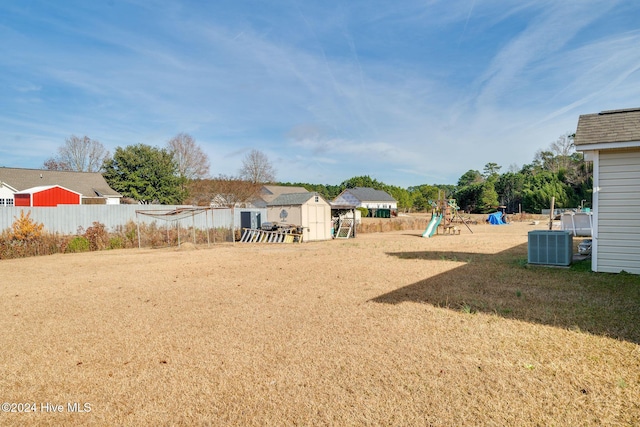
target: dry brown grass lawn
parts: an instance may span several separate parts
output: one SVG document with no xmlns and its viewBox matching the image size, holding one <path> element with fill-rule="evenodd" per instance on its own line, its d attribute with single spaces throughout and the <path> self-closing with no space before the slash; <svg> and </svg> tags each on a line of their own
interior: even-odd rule
<svg viewBox="0 0 640 427">
<path fill-rule="evenodd" d="M 640 425 L 640 312 L 628 275 L 616 276 L 633 298 L 598 284 L 600 274 L 525 266 L 528 223 L 505 226 L 473 225 L 474 235 L 463 228 L 461 235 L 420 239 L 421 230 L 359 235 L 357 239 L 288 245 L 266 244 L 223 244 L 206 248 L 111 251 L 0 261 L 0 311 L 0 386 L 2 402 L 36 402 L 38 413 L 0 413 L 0 425 L 270 425 L 595 426 Z M 89 413 L 68 413 L 67 402 L 90 403 Z M 64 413 L 44 413 L 41 403 L 64 404 Z"/>
</svg>

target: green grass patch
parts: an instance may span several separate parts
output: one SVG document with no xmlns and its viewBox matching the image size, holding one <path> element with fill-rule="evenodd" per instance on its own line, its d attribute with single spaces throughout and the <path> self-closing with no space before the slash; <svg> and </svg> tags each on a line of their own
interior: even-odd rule
<svg viewBox="0 0 640 427">
<path fill-rule="evenodd" d="M 90 249 L 90 244 L 89 240 L 85 237 L 81 236 L 74 236 L 69 242 L 66 248 L 65 252 L 69 253 L 88 252 Z"/>
<path fill-rule="evenodd" d="M 474 254 L 474 263 L 468 263 L 379 297 L 377 301 L 391 302 L 412 301 L 429 303 L 439 307 L 446 307 L 464 313 L 484 313 L 497 314 L 503 317 L 587 332 L 640 343 L 640 275 L 597 273 L 591 271 L 591 259 L 574 262 L 569 268 L 560 268 L 528 265 L 524 245 L 496 254 Z M 453 260 L 470 258 L 468 253 L 426 251 L 398 254 L 398 257 L 425 260 Z"/>
<path fill-rule="evenodd" d="M 592 265 L 591 260 L 590 258 L 582 260 L 573 262 L 570 267 L 572 271 L 583 272 L 591 272 Z"/>
</svg>

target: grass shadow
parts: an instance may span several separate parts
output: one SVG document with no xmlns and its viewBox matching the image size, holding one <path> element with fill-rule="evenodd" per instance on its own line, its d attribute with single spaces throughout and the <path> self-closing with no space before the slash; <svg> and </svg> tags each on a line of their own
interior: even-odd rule
<svg viewBox="0 0 640 427">
<path fill-rule="evenodd" d="M 371 301 L 388 304 L 398 304 L 406 301 L 430 304 L 468 313 L 492 313 L 503 317 L 593 333 L 640 344 L 640 275 L 593 273 L 590 269 L 590 260 L 579 261 L 568 268 L 536 266 L 527 264 L 527 243 L 495 254 L 484 254 L 465 252 L 422 251 L 412 252 L 392 252 L 387 255 L 410 260 L 465 262 L 461 266 L 376 297 Z"/>
</svg>

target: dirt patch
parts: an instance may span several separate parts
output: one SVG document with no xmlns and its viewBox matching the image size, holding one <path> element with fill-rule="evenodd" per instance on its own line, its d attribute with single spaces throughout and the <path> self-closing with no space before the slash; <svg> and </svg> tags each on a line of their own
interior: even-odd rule
<svg viewBox="0 0 640 427">
<path fill-rule="evenodd" d="M 194 243 L 188 242 L 182 242 L 177 248 L 176 246 L 176 250 L 183 251 L 191 251 L 196 250 L 198 249 L 196 245 Z"/>
<path fill-rule="evenodd" d="M 36 403 L 37 413 L 0 413 L 2 425 L 523 425 L 636 425 L 640 423 L 640 350 L 634 337 L 620 330 L 618 340 L 607 337 L 607 327 L 585 332 L 586 319 L 546 309 L 536 283 L 551 283 L 555 275 L 548 269 L 526 269 L 517 264 L 526 258 L 527 231 L 545 226 L 516 223 L 505 226 L 476 225 L 460 234 L 421 238 L 422 229 L 358 235 L 356 239 L 296 244 L 223 244 L 185 248 L 119 250 L 0 261 L 0 315 L 2 359 L 0 377 L 3 402 Z M 68 403 L 89 403 L 90 412 L 70 413 Z M 42 411 L 43 402 L 64 406 L 63 413 Z M 522 305 L 509 306 L 519 291 Z"/>
</svg>

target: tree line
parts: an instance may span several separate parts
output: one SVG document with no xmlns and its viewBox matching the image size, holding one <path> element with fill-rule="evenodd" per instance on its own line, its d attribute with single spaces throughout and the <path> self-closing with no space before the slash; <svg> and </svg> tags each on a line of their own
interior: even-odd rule
<svg viewBox="0 0 640 427">
<path fill-rule="evenodd" d="M 593 164 L 585 161 L 582 153 L 575 152 L 574 139 L 575 134 L 568 133 L 561 136 L 545 150 L 538 150 L 532 162 L 519 169 L 512 167 L 507 173 L 499 174 L 501 167 L 494 163 L 486 164 L 482 173 L 476 170 L 467 171 L 459 180 L 454 194 L 460 207 L 469 212 L 486 213 L 495 210 L 495 206 L 504 206 L 508 212 L 539 212 L 550 207 L 552 198 L 555 198 L 555 208 L 574 208 L 591 203 L 591 197 L 593 181 Z"/>
<path fill-rule="evenodd" d="M 512 165 L 506 173 L 500 173 L 502 167 L 495 163 L 487 163 L 482 170 L 469 170 L 460 177 L 456 185 L 444 184 L 425 184 L 404 188 L 383 183 L 367 175 L 353 177 L 337 185 L 303 183 L 277 182 L 275 168 L 263 152 L 253 149 L 245 155 L 237 175 L 210 177 L 210 161 L 191 135 L 180 133 L 168 141 L 164 148 L 140 144 L 118 147 L 112 156 L 100 142 L 87 137 L 70 136 L 58 150 L 57 154 L 44 162 L 44 169 L 101 172 L 111 187 L 133 202 L 147 203 L 208 205 L 212 203 L 228 206 L 247 204 L 259 193 L 262 184 L 297 186 L 316 192 L 331 201 L 347 188 L 368 187 L 385 191 L 398 201 L 398 208 L 403 211 L 429 211 L 438 198 L 454 198 L 464 211 L 470 213 L 489 213 L 502 206 L 509 212 L 536 212 L 549 207 L 553 196 L 557 208 L 570 208 L 590 204 L 592 187 L 592 164 L 585 162 L 581 153 L 575 153 L 574 134 L 563 134 L 545 150 L 539 150 L 531 163 L 519 168 Z"/>
<path fill-rule="evenodd" d="M 302 186 L 311 191 L 316 191 L 332 200 L 346 188 L 361 187 L 369 187 L 387 192 L 397 200 L 399 209 L 406 211 L 428 211 L 432 208 L 434 201 L 440 198 L 456 199 L 458 207 L 469 213 L 485 213 L 494 212 L 502 206 L 510 213 L 523 212 L 537 213 L 550 207 L 552 198 L 555 198 L 555 208 L 574 208 L 590 204 L 593 180 L 591 163 L 585 161 L 582 154 L 575 151 L 574 138 L 575 134 L 565 133 L 545 149 L 537 151 L 532 162 L 520 168 L 512 165 L 506 173 L 500 173 L 502 167 L 495 163 L 487 163 L 481 172 L 477 170 L 469 170 L 460 177 L 456 185 L 426 184 L 404 188 L 385 184 L 367 176 L 354 177 L 337 185 L 319 185 L 302 183 L 288 184 Z"/>
</svg>

